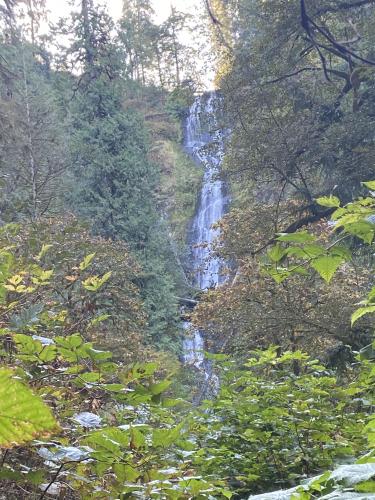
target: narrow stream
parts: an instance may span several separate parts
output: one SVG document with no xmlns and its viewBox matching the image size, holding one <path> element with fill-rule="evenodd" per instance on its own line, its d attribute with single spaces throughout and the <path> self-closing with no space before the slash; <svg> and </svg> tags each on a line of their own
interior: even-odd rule
<svg viewBox="0 0 375 500">
<path fill-rule="evenodd" d="M 197 97 L 190 109 L 189 115 L 186 121 L 185 144 L 185 149 L 194 160 L 203 166 L 205 170 L 202 188 L 199 199 L 198 208 L 192 224 L 192 235 L 190 243 L 192 247 L 192 266 L 195 272 L 194 285 L 203 290 L 216 287 L 223 280 L 220 273 L 222 265 L 220 259 L 213 255 L 211 249 L 212 243 L 218 235 L 217 230 L 212 227 L 224 215 L 227 202 L 223 183 L 218 177 L 224 154 L 224 141 L 226 133 L 220 124 L 220 116 L 222 112 L 222 98 L 217 92 L 210 92 Z M 210 385 L 217 385 L 210 363 L 204 357 L 205 342 L 204 335 L 198 330 L 192 330 L 190 323 L 185 323 L 184 328 L 190 331 L 183 342 L 183 359 L 185 364 L 192 366 L 201 371 L 206 382 L 204 392 L 208 390 Z"/>
</svg>

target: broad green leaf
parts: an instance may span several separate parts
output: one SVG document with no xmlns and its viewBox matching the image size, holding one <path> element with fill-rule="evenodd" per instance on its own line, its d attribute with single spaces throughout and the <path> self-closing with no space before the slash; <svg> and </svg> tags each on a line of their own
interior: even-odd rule
<svg viewBox="0 0 375 500">
<path fill-rule="evenodd" d="M 95 431 L 89 434 L 85 440 L 85 443 L 92 447 L 96 451 L 100 452 L 100 450 L 113 454 L 113 457 L 121 457 L 123 453 L 121 448 L 128 449 L 129 447 L 130 437 L 129 433 L 125 431 L 115 427 L 109 427 L 99 431 Z"/>
<path fill-rule="evenodd" d="M 283 248 L 280 244 L 276 244 L 267 253 L 269 258 L 274 262 L 279 262 L 287 253 L 287 249 Z"/>
<path fill-rule="evenodd" d="M 330 282 L 335 273 L 339 267 L 343 262 L 343 258 L 339 256 L 324 256 L 314 259 L 311 263 L 311 267 L 315 269 L 324 280 L 328 283 Z"/>
<path fill-rule="evenodd" d="M 330 195 L 332 196 L 324 196 L 316 199 L 316 202 L 320 205 L 326 207 L 332 208 L 337 207 L 337 208 L 340 207 L 340 200 L 336 196 Z"/>
<path fill-rule="evenodd" d="M 355 487 L 355 491 L 365 493 L 375 493 L 375 481 L 373 480 L 369 480 L 356 485 Z"/>
<path fill-rule="evenodd" d="M 349 261 L 352 257 L 351 251 L 347 248 L 343 246 L 337 245 L 335 245 L 330 251 L 330 255 L 339 256 L 337 257 L 342 257 L 345 261 Z"/>
<path fill-rule="evenodd" d="M 366 182 L 362 182 L 363 185 L 367 187 L 371 190 L 375 190 L 375 181 L 368 181 Z"/>
<path fill-rule="evenodd" d="M 52 361 L 56 359 L 57 355 L 56 347 L 53 345 L 43 345 L 41 341 L 42 337 L 36 337 L 35 339 L 27 335 L 20 334 L 16 334 L 12 337 L 17 345 L 18 358 L 25 361 L 29 362 L 38 363 L 44 363 Z"/>
<path fill-rule="evenodd" d="M 341 207 L 334 211 L 332 215 L 331 214 L 331 219 L 332 221 L 336 221 L 341 218 L 341 217 L 347 213 L 347 212 L 346 208 Z"/>
<path fill-rule="evenodd" d="M 55 341 L 60 345 L 68 349 L 71 348 L 75 348 L 79 347 L 84 344 L 84 339 L 79 335 L 81 334 L 73 334 L 73 335 L 66 337 L 61 337 L 59 336 L 55 338 Z"/>
<path fill-rule="evenodd" d="M 335 226 L 334 225 L 335 229 L 336 230 L 341 227 L 345 227 L 351 225 L 349 224 L 354 224 L 363 221 L 363 214 L 348 212 L 350 211 L 346 210 L 345 214 L 341 215 L 336 219 Z"/>
<path fill-rule="evenodd" d="M 374 197 L 368 197 L 364 198 L 360 197 L 362 198 L 357 199 L 355 203 L 360 205 L 361 206 L 374 206 L 375 202 L 375 201 Z"/>
<path fill-rule="evenodd" d="M 112 353 L 108 351 L 104 351 L 98 350 L 91 348 L 87 348 L 87 353 L 92 360 L 96 362 L 105 361 L 106 361 L 112 358 Z"/>
<path fill-rule="evenodd" d="M 23 280 L 22 276 L 18 275 L 11 276 L 13 277 L 8 278 L 8 282 L 12 285 L 14 286 L 18 286 Z"/>
<path fill-rule="evenodd" d="M 370 303 L 375 301 L 375 285 L 370 291 L 367 296 L 367 302 L 369 302 Z"/>
<path fill-rule="evenodd" d="M 46 437 L 58 429 L 58 425 L 49 408 L 44 404 L 40 398 L 33 394 L 31 390 L 18 380 L 15 379 L 12 371 L 8 369 L 0 369 L 0 447 L 9 448 L 25 443 L 33 439 Z"/>
<path fill-rule="evenodd" d="M 226 498 L 231 499 L 234 495 L 234 493 L 228 490 L 221 490 L 221 494 Z"/>
<path fill-rule="evenodd" d="M 52 345 L 47 345 L 49 346 L 43 346 L 43 347 L 42 351 L 38 354 L 40 360 L 44 363 L 50 363 L 50 362 L 55 360 L 57 356 L 57 351 L 56 346 Z"/>
<path fill-rule="evenodd" d="M 167 398 L 162 401 L 162 406 L 165 408 L 169 408 L 174 407 L 180 405 L 185 405 L 185 401 L 182 399 L 173 399 Z"/>
<path fill-rule="evenodd" d="M 45 270 L 41 269 L 36 271 L 36 276 L 31 279 L 34 284 L 43 285 L 49 284 L 49 279 L 53 276 L 54 272 L 53 270 Z"/>
<path fill-rule="evenodd" d="M 162 393 L 167 389 L 169 388 L 172 382 L 171 380 L 164 380 L 164 381 L 151 385 L 149 389 L 152 394 L 154 395 L 158 395 Z"/>
<path fill-rule="evenodd" d="M 322 246 L 314 244 L 309 244 L 311 245 L 305 245 L 301 247 L 289 247 L 288 250 L 288 255 L 290 255 L 305 259 L 308 259 L 312 257 L 317 257 L 326 253 L 326 249 Z"/>
<path fill-rule="evenodd" d="M 291 233 L 281 233 L 277 238 L 278 241 L 290 242 L 299 243 L 306 243 L 315 241 L 316 238 L 312 235 L 306 231 L 299 231 L 301 232 Z"/>
<path fill-rule="evenodd" d="M 90 328 L 92 326 L 96 326 L 98 324 L 110 318 L 111 316 L 108 314 L 103 314 L 93 319 L 89 324 Z"/>
<path fill-rule="evenodd" d="M 371 244 L 373 240 L 375 231 L 374 230 L 374 225 L 367 221 L 359 220 L 359 221 L 343 224 L 345 232 L 353 235 L 361 239 L 366 243 Z"/>
<path fill-rule="evenodd" d="M 184 423 L 182 423 L 171 429 L 155 429 L 153 432 L 153 445 L 156 447 L 160 447 L 165 448 L 173 444 L 180 438 L 181 432 Z"/>
<path fill-rule="evenodd" d="M 124 383 L 128 383 L 132 381 L 151 377 L 159 367 L 157 363 L 153 362 L 149 363 L 135 363 L 127 373 L 123 376 Z"/>
<path fill-rule="evenodd" d="M 277 284 L 280 284 L 288 278 L 292 273 L 286 268 L 281 268 L 267 267 L 269 268 L 264 268 L 264 272 L 274 279 Z"/>
<path fill-rule="evenodd" d="M 144 447 L 146 443 L 146 441 L 145 437 L 141 431 L 134 427 L 131 427 L 130 431 L 131 435 L 131 446 L 135 448 L 136 449 Z"/>
<path fill-rule="evenodd" d="M 113 392 L 124 392 L 126 389 L 124 385 L 120 384 L 113 383 L 111 384 L 103 384 L 102 388 L 108 391 Z"/>
<path fill-rule="evenodd" d="M 369 306 L 361 307 L 354 312 L 351 317 L 351 321 L 352 327 L 355 323 L 355 322 L 363 316 L 367 314 L 375 312 L 375 305 L 371 305 Z"/>
<path fill-rule="evenodd" d="M 117 463 L 113 465 L 113 470 L 115 474 L 118 481 L 122 483 L 127 482 L 133 483 L 134 482 L 138 479 L 141 474 L 135 469 L 132 466 L 120 463 Z"/>
</svg>

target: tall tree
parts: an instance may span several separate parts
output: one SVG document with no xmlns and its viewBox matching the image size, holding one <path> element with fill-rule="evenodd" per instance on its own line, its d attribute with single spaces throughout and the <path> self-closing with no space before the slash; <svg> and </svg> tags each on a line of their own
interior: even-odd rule
<svg viewBox="0 0 375 500">
<path fill-rule="evenodd" d="M 168 251 L 159 215 L 156 210 L 155 194 L 158 178 L 158 169 L 148 158 L 148 138 L 142 118 L 136 111 L 123 105 L 129 88 L 121 77 L 121 57 L 112 39 L 112 23 L 103 11 L 92 6 L 87 11 L 88 19 L 75 17 L 75 44 L 69 49 L 69 57 L 86 62 L 83 73 L 79 77 L 71 109 L 71 133 L 72 169 L 69 193 L 69 201 L 79 215 L 89 220 L 95 233 L 109 239 L 125 240 L 144 269 L 139 284 L 150 318 L 149 331 L 157 338 L 161 338 L 176 320 L 176 305 L 173 296 L 173 283 L 168 272 L 163 254 Z M 88 23 L 90 30 L 84 30 L 83 23 Z M 89 45 L 90 61 L 86 56 Z"/>
<path fill-rule="evenodd" d="M 131 76 L 135 79 L 145 84 L 147 78 L 147 74 L 151 67 L 153 59 L 152 42 L 156 28 L 152 21 L 154 13 L 150 0 L 124 0 L 123 7 L 123 16 L 121 22 L 120 38 L 124 46 L 130 69 Z"/>
<path fill-rule="evenodd" d="M 46 4 L 46 0 L 25 0 L 27 11 L 27 15 L 29 19 L 29 29 L 31 42 L 34 46 L 36 44 L 38 33 L 42 19 L 46 17 L 46 11 L 45 13 Z"/>
<path fill-rule="evenodd" d="M 309 343 L 327 343 L 340 339 L 356 347 L 359 337 L 352 339 L 350 329 L 337 324 L 338 310 L 349 316 L 350 312 L 338 300 L 338 293 L 331 296 L 318 287 L 314 276 L 308 283 L 303 279 L 277 286 L 272 280 L 267 284 L 260 276 L 255 257 L 259 255 L 272 262 L 288 260 L 288 255 L 266 254 L 277 233 L 289 233 L 313 223 L 315 232 L 325 239 L 327 228 L 325 218 L 334 211 L 334 206 L 320 206 L 316 200 L 319 196 L 337 194 L 347 202 L 362 190 L 361 180 L 373 178 L 375 147 L 372 125 L 375 110 L 374 23 L 375 2 L 371 1 L 336 2 L 329 0 L 310 1 L 210 0 L 208 14 L 218 47 L 222 46 L 229 57 L 219 58 L 218 80 L 225 98 L 227 116 L 232 132 L 224 166 L 224 175 L 231 189 L 235 207 L 222 223 L 223 234 L 222 249 L 225 259 L 237 262 L 236 274 L 222 289 L 208 294 L 206 301 L 197 310 L 198 324 L 221 336 L 222 341 L 233 348 L 241 342 L 243 351 L 264 341 L 296 347 L 311 335 Z M 354 301 L 360 287 L 368 287 L 366 270 L 355 270 L 358 279 L 349 282 Z M 355 271 L 346 269 L 346 277 Z M 334 318 L 328 318 L 334 310 Z"/>
<path fill-rule="evenodd" d="M 180 40 L 181 32 L 186 27 L 187 15 L 177 11 L 173 6 L 170 15 L 164 23 L 162 27 L 164 31 L 164 48 L 165 56 L 167 59 L 167 64 L 173 65 L 174 70 L 172 73 L 175 86 L 179 87 L 181 83 L 182 74 L 181 76 L 182 69 L 181 66 L 183 65 L 182 54 L 185 48 Z"/>
<path fill-rule="evenodd" d="M 4 118 L 2 122 L 2 133 L 0 145 L 0 167 L 2 200 L 1 205 L 3 222 L 26 217 L 35 219 L 55 211 L 59 202 L 61 178 L 66 166 L 65 135 L 59 119 L 59 109 L 54 91 L 46 76 L 43 64 L 35 60 L 34 46 L 28 43 L 21 28 L 17 28 L 17 38 L 4 37 L 0 44 L 0 53 L 7 66 L 1 98 Z"/>
</svg>

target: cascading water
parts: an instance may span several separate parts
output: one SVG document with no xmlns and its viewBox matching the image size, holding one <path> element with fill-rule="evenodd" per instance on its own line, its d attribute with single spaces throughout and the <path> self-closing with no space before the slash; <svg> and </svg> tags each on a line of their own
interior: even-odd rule
<svg viewBox="0 0 375 500">
<path fill-rule="evenodd" d="M 186 123 L 185 148 L 195 161 L 204 166 L 205 172 L 197 211 L 192 226 L 192 236 L 191 240 L 192 248 L 193 268 L 195 272 L 195 285 L 202 290 L 216 287 L 222 280 L 220 273 L 222 264 L 219 258 L 212 254 L 212 244 L 218 235 L 218 231 L 212 226 L 222 218 L 225 213 L 226 203 L 224 184 L 218 177 L 224 154 L 224 143 L 226 132 L 220 124 L 220 116 L 222 112 L 223 99 L 217 92 L 210 92 L 197 97 L 190 110 Z M 206 361 L 204 354 L 205 343 L 203 334 L 196 330 L 191 331 L 190 323 L 185 323 L 183 327 L 191 332 L 185 338 L 183 346 L 183 357 L 185 364 L 192 365 L 203 373 L 207 384 L 214 378 L 210 363 Z"/>
</svg>

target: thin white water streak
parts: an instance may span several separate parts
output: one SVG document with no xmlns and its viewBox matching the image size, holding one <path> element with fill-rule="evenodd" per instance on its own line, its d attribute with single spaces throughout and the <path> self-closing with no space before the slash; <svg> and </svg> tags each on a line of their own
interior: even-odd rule
<svg viewBox="0 0 375 500">
<path fill-rule="evenodd" d="M 193 266 L 195 273 L 195 284 L 203 290 L 216 287 L 221 281 L 221 270 L 222 264 L 219 258 L 212 254 L 212 244 L 218 236 L 218 230 L 213 227 L 225 214 L 226 199 L 223 182 L 219 178 L 220 169 L 224 155 L 224 141 L 226 133 L 220 123 L 220 115 L 222 111 L 222 98 L 216 91 L 198 96 L 190 109 L 189 115 L 186 121 L 185 148 L 197 163 L 202 164 L 205 170 L 198 209 L 193 222 L 192 233 L 192 249 Z M 192 365 L 204 373 L 206 381 L 213 378 L 211 366 L 206 362 L 204 354 L 204 337 L 200 331 L 195 330 L 185 337 L 183 348 L 183 357 L 185 364 Z M 183 327 L 187 330 L 191 329 L 190 323 L 185 323 Z"/>
</svg>

